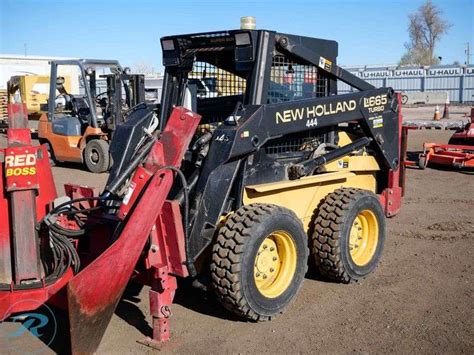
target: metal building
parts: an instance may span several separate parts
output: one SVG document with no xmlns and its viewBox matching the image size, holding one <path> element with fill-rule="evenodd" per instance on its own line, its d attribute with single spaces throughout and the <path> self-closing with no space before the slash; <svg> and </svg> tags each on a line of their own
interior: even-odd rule
<svg viewBox="0 0 474 355">
<path fill-rule="evenodd" d="M 468 103 L 474 102 L 474 65 L 466 66 L 442 66 L 420 67 L 398 67 L 394 65 L 393 66 L 377 67 L 352 67 L 346 68 L 354 74 L 362 78 L 377 87 L 388 86 L 393 87 L 396 91 L 411 92 L 417 91 L 424 92 L 447 92 L 451 102 Z M 351 92 L 352 88 L 343 83 L 339 83 L 338 88 L 339 93 L 347 93 Z"/>
</svg>

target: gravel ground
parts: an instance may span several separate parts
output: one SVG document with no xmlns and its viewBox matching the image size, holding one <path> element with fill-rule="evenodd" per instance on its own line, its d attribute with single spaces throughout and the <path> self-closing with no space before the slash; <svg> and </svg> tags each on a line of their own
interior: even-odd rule
<svg viewBox="0 0 474 355">
<path fill-rule="evenodd" d="M 400 214 L 388 221 L 387 241 L 380 265 L 370 277 L 356 284 L 342 285 L 321 280 L 315 272 L 309 272 L 301 290 L 295 301 L 285 314 L 270 322 L 252 323 L 240 321 L 222 309 L 213 296 L 192 288 L 184 282 L 178 290 L 171 320 L 172 341 L 162 347 L 162 351 L 184 353 L 307 353 L 320 352 L 343 353 L 353 352 L 442 353 L 474 353 L 473 275 L 474 201 L 474 178 L 472 174 L 429 168 L 425 170 L 409 169 L 407 173 L 407 191 Z M 119 304 L 100 346 L 98 353 L 143 353 L 155 351 L 135 342 L 150 333 L 148 297 L 148 288 L 136 289 L 130 288 Z M 69 181 L 103 187 L 107 175 L 96 175 L 67 166 L 53 168 L 56 185 L 62 194 L 62 184 Z M 409 151 L 420 151 L 423 141 L 447 142 L 452 131 L 419 130 L 409 132 Z M 410 118 L 429 116 L 433 108 L 406 108 L 403 113 Z M 451 109 L 463 113 L 469 111 L 465 106 Z M 60 351 L 64 345 L 59 338 L 55 350 Z"/>
</svg>

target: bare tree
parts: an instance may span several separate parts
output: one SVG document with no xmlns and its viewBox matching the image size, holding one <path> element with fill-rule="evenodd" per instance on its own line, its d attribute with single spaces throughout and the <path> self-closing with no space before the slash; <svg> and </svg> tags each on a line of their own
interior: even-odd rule
<svg viewBox="0 0 474 355">
<path fill-rule="evenodd" d="M 429 0 L 427 0 L 415 13 L 409 14 L 409 24 L 408 29 L 410 40 L 405 46 L 407 50 L 400 60 L 400 65 L 412 64 L 421 65 L 431 65 L 439 63 L 439 60 L 434 53 L 436 45 L 443 34 L 445 34 L 451 26 L 448 22 L 441 17 L 442 11 Z"/>
</svg>

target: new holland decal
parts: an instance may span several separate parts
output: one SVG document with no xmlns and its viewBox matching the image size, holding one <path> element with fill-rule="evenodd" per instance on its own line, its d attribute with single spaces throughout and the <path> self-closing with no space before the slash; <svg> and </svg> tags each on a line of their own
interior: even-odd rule
<svg viewBox="0 0 474 355">
<path fill-rule="evenodd" d="M 349 100 L 347 101 L 341 101 L 334 103 L 330 103 L 310 106 L 276 112 L 275 119 L 277 124 L 286 123 L 306 119 L 308 127 L 317 126 L 317 118 L 347 112 L 354 111 L 357 106 L 356 100 Z"/>
</svg>

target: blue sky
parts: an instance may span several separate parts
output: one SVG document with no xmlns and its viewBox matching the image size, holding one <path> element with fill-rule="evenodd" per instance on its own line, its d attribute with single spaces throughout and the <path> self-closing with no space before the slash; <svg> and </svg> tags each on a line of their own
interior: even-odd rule
<svg viewBox="0 0 474 355">
<path fill-rule="evenodd" d="M 274 1 L 201 0 L 197 1 L 106 0 L 102 1 L 82 0 L 57 1 L 53 0 L 0 0 L 0 53 L 23 54 L 26 46 L 28 54 L 36 55 L 110 59 L 119 59 L 123 65 L 132 66 L 137 63 L 146 63 L 161 71 L 161 56 L 159 38 L 165 35 L 238 28 L 240 16 L 256 16 L 258 28 L 335 40 L 339 42 L 339 63 L 345 65 L 368 64 L 387 64 L 396 63 L 404 50 L 404 44 L 408 39 L 407 30 L 407 14 L 416 10 L 424 0 L 393 0 L 389 1 L 357 0 L 304 1 L 300 0 Z M 454 26 L 441 41 L 436 52 L 443 57 L 443 63 L 450 64 L 457 60 L 463 63 L 465 59 L 464 51 L 466 42 L 470 42 L 474 53 L 474 0 L 433 0 L 443 10 L 445 18 Z"/>
</svg>

